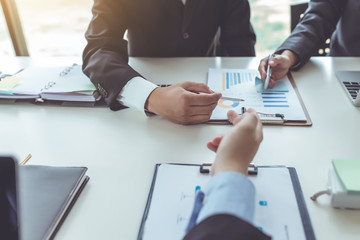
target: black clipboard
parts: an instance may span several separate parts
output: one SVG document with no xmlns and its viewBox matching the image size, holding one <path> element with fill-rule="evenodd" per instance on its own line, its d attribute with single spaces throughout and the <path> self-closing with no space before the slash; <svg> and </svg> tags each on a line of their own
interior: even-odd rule
<svg viewBox="0 0 360 240">
<path fill-rule="evenodd" d="M 297 173 L 295 168 L 291 167 L 285 167 L 289 170 L 289 172 L 292 183 L 293 188 L 297 202 L 298 208 L 300 214 L 304 232 L 307 240 L 314 240 L 316 239 L 315 235 L 310 218 L 306 205 L 304 197 L 301 188 Z M 150 208 L 153 192 L 156 182 L 157 175 L 159 166 L 163 164 L 156 164 L 152 181 L 145 208 L 138 235 L 137 239 L 142 240 L 143 238 L 144 229 Z M 207 164 L 189 164 L 167 163 L 173 165 L 194 166 L 198 166 L 200 171 L 203 165 L 210 166 Z M 256 166 L 256 168 L 271 168 L 284 167 L 286 166 L 279 165 L 279 166 L 276 165 L 272 166 Z M 249 171 L 253 171 L 250 168 Z"/>
</svg>

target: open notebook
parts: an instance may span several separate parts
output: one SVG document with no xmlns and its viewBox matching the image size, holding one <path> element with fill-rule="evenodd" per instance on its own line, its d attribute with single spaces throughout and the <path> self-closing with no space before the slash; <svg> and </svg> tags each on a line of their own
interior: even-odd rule
<svg viewBox="0 0 360 240">
<path fill-rule="evenodd" d="M 83 74 L 81 66 L 82 65 L 74 64 L 72 66 L 48 67 L 31 66 L 26 68 L 15 75 L 3 78 L 0 82 L 0 99 L 36 99 L 61 101 L 84 102 L 95 102 L 94 92 L 96 89 L 87 76 Z"/>
</svg>

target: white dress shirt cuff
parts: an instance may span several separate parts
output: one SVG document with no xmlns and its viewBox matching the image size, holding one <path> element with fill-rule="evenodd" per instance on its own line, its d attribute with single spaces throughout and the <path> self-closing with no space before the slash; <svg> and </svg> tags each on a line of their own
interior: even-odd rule
<svg viewBox="0 0 360 240">
<path fill-rule="evenodd" d="M 117 97 L 117 101 L 121 104 L 128 107 L 137 109 L 145 114 L 145 104 L 147 99 L 153 90 L 158 87 L 158 86 L 146 80 L 141 77 L 135 77 L 128 81 L 128 82 L 123 88 Z"/>
<path fill-rule="evenodd" d="M 245 175 L 235 172 L 225 172 L 214 175 L 207 186 L 205 202 L 200 212 L 196 222 L 199 223 L 203 220 L 211 216 L 218 214 L 230 214 L 238 217 L 250 223 L 253 223 L 255 202 L 255 189 L 251 181 Z"/>
</svg>

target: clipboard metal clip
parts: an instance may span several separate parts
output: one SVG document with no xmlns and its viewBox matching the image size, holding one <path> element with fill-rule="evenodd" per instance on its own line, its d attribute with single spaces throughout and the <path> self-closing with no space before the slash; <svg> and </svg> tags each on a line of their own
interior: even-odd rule
<svg viewBox="0 0 360 240">
<path fill-rule="evenodd" d="M 256 112 L 258 115 L 262 123 L 277 124 L 284 124 L 285 120 L 285 118 L 284 114 L 276 113 L 272 114 L 259 112 Z M 242 115 L 246 112 L 246 108 L 244 107 L 242 107 L 241 110 L 241 115 Z"/>
<path fill-rule="evenodd" d="M 204 174 L 208 174 L 210 173 L 212 164 L 210 163 L 204 163 L 200 165 L 200 173 Z"/>
<path fill-rule="evenodd" d="M 200 169 L 199 170 L 201 174 L 210 174 L 212 165 L 211 163 L 205 163 L 200 165 Z M 258 173 L 258 166 L 257 168 L 254 164 L 250 163 L 248 169 L 248 175 L 257 175 Z"/>
</svg>

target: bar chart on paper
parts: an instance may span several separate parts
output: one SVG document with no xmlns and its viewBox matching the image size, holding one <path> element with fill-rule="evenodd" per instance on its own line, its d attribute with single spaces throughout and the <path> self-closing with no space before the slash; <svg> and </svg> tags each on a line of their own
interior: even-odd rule
<svg viewBox="0 0 360 240">
<path fill-rule="evenodd" d="M 254 74 L 256 73 L 252 72 L 246 72 L 244 71 L 240 72 L 236 72 L 222 71 L 222 91 L 223 91 L 227 90 L 236 85 L 244 84 L 245 83 L 252 82 L 255 76 Z"/>
<path fill-rule="evenodd" d="M 295 92 L 288 78 L 286 77 L 278 81 L 275 87 L 265 90 L 257 70 L 227 69 L 209 69 L 208 81 L 208 85 L 213 91 L 222 93 L 222 97 L 219 101 L 217 106 L 213 112 L 211 120 L 226 120 L 226 115 L 228 110 L 234 110 L 240 114 L 242 107 L 248 108 L 252 108 L 259 112 L 267 114 L 283 114 L 288 121 L 306 121 L 306 117 Z"/>
</svg>

